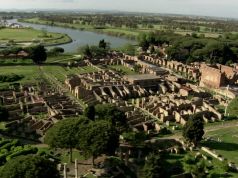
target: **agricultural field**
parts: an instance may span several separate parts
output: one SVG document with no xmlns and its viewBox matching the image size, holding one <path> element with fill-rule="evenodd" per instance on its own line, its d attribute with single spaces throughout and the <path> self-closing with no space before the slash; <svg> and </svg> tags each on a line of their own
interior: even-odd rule
<svg viewBox="0 0 238 178">
<path fill-rule="evenodd" d="M 64 34 L 56 33 L 44 32 L 40 30 L 37 30 L 30 28 L 13 29 L 9 28 L 3 28 L 1 29 L 0 30 L 0 42 L 3 43 L 13 42 L 16 43 L 23 43 L 26 45 L 28 45 L 34 42 L 43 42 L 44 45 L 49 45 L 65 43 L 71 42 L 71 38 Z"/>
</svg>

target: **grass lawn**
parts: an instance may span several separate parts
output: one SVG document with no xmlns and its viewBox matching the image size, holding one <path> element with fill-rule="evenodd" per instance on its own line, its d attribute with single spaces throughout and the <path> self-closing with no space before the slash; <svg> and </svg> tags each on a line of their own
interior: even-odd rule
<svg viewBox="0 0 238 178">
<path fill-rule="evenodd" d="M 106 28 L 108 29 L 103 29 L 103 32 L 109 32 L 110 34 L 110 32 L 114 33 L 112 32 L 117 33 L 122 33 L 123 34 L 137 36 L 138 35 L 140 31 L 138 30 L 129 29 L 119 28 Z"/>
<path fill-rule="evenodd" d="M 69 61 L 73 60 L 71 59 L 75 57 L 74 56 L 70 54 L 61 54 L 63 55 L 53 56 L 49 56 L 46 61 L 46 63 L 66 63 L 66 65 Z"/>
<path fill-rule="evenodd" d="M 205 136 L 213 138 L 214 141 L 209 141 L 203 142 L 203 145 L 208 147 L 214 150 L 219 154 L 228 159 L 228 161 L 231 161 L 237 164 L 238 166 L 238 128 L 237 123 L 235 124 L 234 122 L 234 125 L 230 127 L 220 128 L 216 130 L 211 131 L 213 130 L 207 132 Z M 218 137 L 220 141 L 221 139 L 221 142 L 218 141 Z"/>
<path fill-rule="evenodd" d="M 63 151 L 60 158 L 63 163 L 69 163 L 69 154 L 67 150 L 64 150 L 64 153 Z M 82 156 L 78 150 L 74 150 L 72 156 L 73 160 L 77 159 L 78 160 L 85 160 L 84 156 Z"/>
<path fill-rule="evenodd" d="M 41 30 L 37 30 L 30 28 L 15 29 L 9 28 L 2 28 L 4 29 L 0 29 L 0 42 L 6 43 L 7 42 L 10 40 L 12 40 L 17 43 L 26 43 L 34 41 L 43 41 L 44 44 L 47 45 L 57 44 L 71 42 L 71 38 L 64 34 L 47 32 L 47 36 L 43 36 L 42 37 L 43 33 Z"/>
<path fill-rule="evenodd" d="M 69 150 L 65 149 L 64 149 L 57 150 L 57 153 L 60 153 L 60 157 L 59 157 L 62 163 L 69 163 Z M 73 152 L 72 156 L 73 160 L 77 159 L 78 160 L 85 160 L 84 156 L 82 156 L 78 150 L 73 150 Z M 37 147 L 38 148 L 38 152 L 40 152 L 44 151 L 44 152 L 49 154 L 49 153 L 53 151 L 51 148 L 46 145 L 42 146 L 34 146 Z M 31 145 L 33 146 L 35 145 Z"/>
<path fill-rule="evenodd" d="M 182 166 L 185 172 L 190 172 L 190 168 L 192 164 L 186 163 L 185 160 L 185 156 L 189 154 L 190 156 L 191 154 L 194 159 L 196 152 L 188 152 L 184 154 L 169 154 L 165 156 L 166 161 L 164 164 L 169 167 L 171 167 L 168 165 L 176 165 L 176 164 Z M 207 165 L 207 168 L 211 167 L 211 169 L 209 169 L 209 173 L 216 177 L 224 177 L 225 170 L 224 169 L 224 164 L 216 159 L 211 157 L 204 152 L 202 151 L 200 152 L 208 157 L 208 160 L 204 160 L 206 165 Z M 230 177 L 234 178 L 238 177 L 238 174 L 236 173 L 229 172 Z M 180 163 L 177 162 L 179 161 Z M 180 164 L 181 162 L 181 165 Z"/>
<path fill-rule="evenodd" d="M 47 74 L 51 74 L 50 75 L 55 77 L 59 81 L 63 84 L 68 75 L 82 74 L 85 73 L 95 72 L 98 70 L 94 68 L 89 66 L 81 67 L 77 68 L 73 67 L 75 68 L 70 68 L 59 66 L 44 66 L 43 69 Z"/>
<path fill-rule="evenodd" d="M 4 130 L 5 128 L 5 122 L 0 122 L 0 130 Z"/>
<path fill-rule="evenodd" d="M 227 112 L 229 115 L 230 116 L 234 117 L 238 117 L 238 97 L 236 97 L 236 98 L 232 100 L 228 106 L 227 111 Z"/>
<path fill-rule="evenodd" d="M 205 152 L 201 151 L 202 154 L 208 157 L 208 162 L 206 164 L 212 165 L 213 167 L 213 169 L 209 171 L 211 173 L 215 175 L 213 176 L 220 177 L 224 177 L 225 170 L 224 169 L 224 164 L 220 161 L 212 157 Z M 236 178 L 238 177 L 238 173 L 235 173 L 229 172 L 229 177 L 232 178 Z M 209 161 L 211 163 L 208 163 Z"/>
<path fill-rule="evenodd" d="M 128 75 L 139 74 L 137 73 L 134 71 L 133 71 L 129 68 L 122 65 L 112 65 L 107 67 L 111 68 L 109 69 L 115 70 L 122 73 L 123 74 Z"/>
<path fill-rule="evenodd" d="M 92 174 L 88 174 L 87 173 L 86 178 L 95 178 L 97 177 Z"/>
<path fill-rule="evenodd" d="M 54 56 L 48 56 L 46 62 L 45 60 L 45 64 L 50 63 L 61 63 L 66 64 L 70 61 L 76 60 L 75 56 L 74 56 L 70 54 L 60 54 L 62 55 Z M 16 65 L 33 64 L 33 63 L 32 59 L 19 59 L 14 58 L 10 59 L 0 59 L 0 66 L 1 64 L 10 65 Z"/>
<path fill-rule="evenodd" d="M 64 81 L 69 73 L 68 74 L 67 68 L 66 68 L 59 66 L 43 66 L 43 68 L 44 72 L 45 72 L 50 75 L 56 78 L 58 81 L 63 82 L 64 82 Z"/>
<path fill-rule="evenodd" d="M 10 65 L 20 65 L 29 64 L 33 64 L 33 63 L 32 59 L 17 59 L 11 58 L 13 59 L 0 59 L 0 66 L 1 64 Z"/>
<path fill-rule="evenodd" d="M 35 77 L 36 79 L 39 75 L 38 70 L 38 66 L 32 65 L 28 65 L 30 66 L 0 66 L 1 75 L 6 75 L 13 74 L 22 75 L 25 77 L 21 80 L 17 82 L 24 83 L 30 83 L 35 81 Z M 0 83 L 0 87 L 2 85 L 5 85 L 10 84 L 5 82 L 6 83 Z"/>
</svg>

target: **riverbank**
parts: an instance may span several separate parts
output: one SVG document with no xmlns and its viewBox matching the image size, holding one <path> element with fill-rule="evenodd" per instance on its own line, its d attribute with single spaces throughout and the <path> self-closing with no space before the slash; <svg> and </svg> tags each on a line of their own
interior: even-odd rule
<svg viewBox="0 0 238 178">
<path fill-rule="evenodd" d="M 141 33 L 147 32 L 148 33 L 152 31 L 164 31 L 163 25 L 156 25 L 155 24 L 153 28 L 144 27 L 138 24 L 138 28 L 132 29 L 134 28 L 128 28 L 124 26 L 120 27 L 117 27 L 111 26 L 107 24 L 104 26 L 98 26 L 98 27 L 91 25 L 75 23 L 71 23 L 53 22 L 49 20 L 43 20 L 37 17 L 37 18 L 24 19 L 20 19 L 18 20 L 22 22 L 38 24 L 55 26 L 67 28 L 76 29 L 94 32 L 108 35 L 118 37 L 122 37 L 128 39 L 134 40 L 138 38 L 136 37 Z M 218 38 L 221 34 L 217 32 L 211 32 L 201 31 L 199 32 L 188 30 L 174 29 L 174 33 L 179 34 L 185 36 L 189 34 L 197 33 L 199 35 L 203 35 L 207 37 L 216 38 Z"/>
<path fill-rule="evenodd" d="M 19 28 L 15 29 L 11 28 L 4 28 L 0 29 L 0 43 L 14 45 L 19 45 L 28 46 L 32 44 L 42 43 L 43 45 L 48 46 L 52 46 L 70 43 L 72 42 L 72 39 L 66 34 L 56 33 L 50 32 L 46 32 L 43 30 L 38 30 L 31 28 Z"/>
<path fill-rule="evenodd" d="M 140 33 L 144 31 L 143 29 L 133 29 L 123 28 L 105 27 L 95 27 L 90 25 L 72 24 L 56 22 L 53 23 L 49 21 L 41 20 L 38 18 L 32 18 L 30 19 L 18 19 L 19 22 L 30 23 L 37 24 L 54 26 L 66 28 L 77 29 L 83 31 L 89 31 L 101 34 L 104 34 L 116 37 L 120 37 L 132 40 L 135 40 L 139 34 Z"/>
</svg>

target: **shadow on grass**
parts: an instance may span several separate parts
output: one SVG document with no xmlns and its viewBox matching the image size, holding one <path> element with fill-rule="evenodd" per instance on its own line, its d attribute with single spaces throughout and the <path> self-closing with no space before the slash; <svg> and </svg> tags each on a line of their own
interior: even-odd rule
<svg viewBox="0 0 238 178">
<path fill-rule="evenodd" d="M 211 178 L 225 178 L 234 177 L 232 175 L 228 174 L 219 174 L 215 173 L 211 175 Z"/>
<path fill-rule="evenodd" d="M 223 142 L 209 141 L 204 141 L 203 143 L 202 141 L 202 146 L 204 146 L 208 147 L 212 149 L 227 151 L 238 151 L 238 144 L 234 143 Z"/>
<path fill-rule="evenodd" d="M 163 158 L 171 160 L 177 160 L 185 158 L 184 157 L 184 155 L 180 155 L 170 154 L 164 154 L 166 155 L 161 155 Z"/>
</svg>

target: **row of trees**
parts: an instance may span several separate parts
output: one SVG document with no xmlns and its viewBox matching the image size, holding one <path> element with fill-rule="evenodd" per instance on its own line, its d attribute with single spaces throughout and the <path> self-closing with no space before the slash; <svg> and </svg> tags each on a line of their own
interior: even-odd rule
<svg viewBox="0 0 238 178">
<path fill-rule="evenodd" d="M 7 49 L 1 51 L 1 55 L 2 54 L 7 57 L 10 54 L 15 54 L 17 58 L 17 54 L 21 51 L 23 51 L 29 54 L 23 58 L 28 58 L 32 59 L 34 63 L 39 64 L 45 62 L 47 59 L 47 52 L 44 46 L 40 45 L 35 45 L 37 46 L 32 46 L 24 48 L 20 47 L 15 47 Z M 62 49 L 60 48 L 55 48 L 50 51 L 50 52 L 55 54 L 62 53 Z"/>
</svg>

